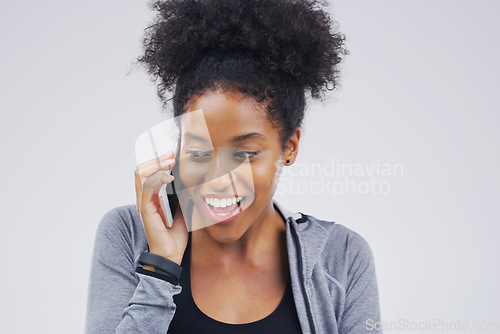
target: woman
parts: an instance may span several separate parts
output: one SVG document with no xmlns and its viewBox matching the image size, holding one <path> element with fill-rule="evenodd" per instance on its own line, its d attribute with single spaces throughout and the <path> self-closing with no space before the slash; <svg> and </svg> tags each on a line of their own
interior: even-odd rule
<svg viewBox="0 0 500 334">
<path fill-rule="evenodd" d="M 98 227 L 92 260 L 85 333 L 368 333 L 368 325 L 379 321 L 379 305 L 374 263 L 370 247 L 360 235 L 339 224 L 287 209 L 273 199 L 281 167 L 293 164 L 298 153 L 306 90 L 315 98 L 320 98 L 324 88 L 335 88 L 341 54 L 346 54 L 343 36 L 331 31 L 329 15 L 315 1 L 271 0 L 248 1 L 223 0 L 157 1 L 153 7 L 159 12 L 156 21 L 146 30 L 145 53 L 138 59 L 155 79 L 159 79 L 158 93 L 166 106 L 165 91 L 175 92 L 173 99 L 174 116 L 184 116 L 202 110 L 210 136 L 182 137 L 179 162 L 173 160 L 173 153 L 164 156 L 159 168 L 154 160 L 140 165 L 136 171 L 137 204 L 114 208 L 104 216 Z M 178 164 L 178 176 L 189 191 L 190 211 L 187 219 L 207 222 L 207 227 L 189 231 L 179 208 L 172 227 L 167 229 L 158 199 L 158 192 L 162 184 L 172 182 L 172 177 L 159 172 Z M 147 250 L 182 270 L 180 278 L 149 264 L 139 265 L 138 258 Z M 231 178 L 233 168 L 220 162 L 224 157 L 251 171 L 251 178 L 234 173 L 236 179 Z M 233 181 L 241 185 L 240 195 L 232 191 Z M 224 221 L 225 211 L 231 211 L 232 219 Z M 200 173 L 199 166 L 211 166 Z M 184 131 L 191 125 L 183 124 Z"/>
</svg>

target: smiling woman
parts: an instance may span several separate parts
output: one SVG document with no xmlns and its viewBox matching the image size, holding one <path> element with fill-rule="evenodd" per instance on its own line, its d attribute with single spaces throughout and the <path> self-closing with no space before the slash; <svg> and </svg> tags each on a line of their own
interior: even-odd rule
<svg viewBox="0 0 500 334">
<path fill-rule="evenodd" d="M 284 226 L 277 212 L 272 207 L 272 200 L 277 184 L 278 170 L 283 154 L 279 142 L 279 133 L 272 125 L 264 111 L 257 109 L 251 99 L 243 99 L 240 92 L 219 92 L 210 93 L 193 99 L 190 105 L 190 110 L 202 109 L 206 125 L 211 137 L 202 141 L 189 137 L 180 145 L 201 151 L 214 147 L 214 160 L 207 156 L 202 163 L 196 158 L 190 159 L 182 148 L 180 154 L 180 176 L 186 187 L 194 190 L 189 194 L 195 206 L 203 221 L 227 222 L 229 218 L 233 218 L 234 224 L 211 224 L 204 231 L 199 231 L 196 235 L 205 235 L 213 241 L 232 243 L 242 239 L 253 247 L 259 244 L 259 235 L 263 233 L 276 234 L 274 231 L 261 231 L 265 229 Z M 232 205 L 233 211 L 221 210 L 221 201 L 242 196 L 240 206 Z M 298 130 L 290 142 L 297 146 L 300 131 Z M 206 202 L 207 196 L 213 203 L 207 207 Z M 220 248 L 216 244 L 212 246 L 206 245 L 209 249 Z M 230 176 L 234 177 L 234 183 L 230 181 Z M 233 193 L 233 186 L 239 193 Z M 209 163 L 217 161 L 209 167 Z M 189 124 L 188 129 L 194 127 Z M 203 145 L 212 145 L 207 148 Z"/>
<path fill-rule="evenodd" d="M 318 1 L 276 0 L 176 0 L 154 2 L 152 7 L 158 12 L 155 22 L 145 31 L 144 54 L 137 59 L 158 82 L 158 94 L 167 106 L 166 91 L 174 92 L 173 103 L 174 116 L 190 116 L 201 110 L 205 121 L 199 122 L 196 117 L 182 117 L 176 179 L 180 179 L 187 194 L 189 205 L 178 208 L 172 228 L 166 228 L 158 201 L 158 188 L 173 180 L 157 170 L 170 169 L 171 165 L 136 170 L 136 187 L 140 204 L 114 208 L 103 217 L 97 232 L 89 289 L 86 333 L 359 333 L 367 331 L 366 322 L 379 320 L 378 292 L 373 257 L 367 242 L 358 234 L 339 224 L 287 209 L 273 199 L 282 168 L 294 163 L 298 154 L 307 91 L 315 98 L 321 98 L 325 88 L 336 88 L 341 54 L 346 54 L 343 35 L 331 30 L 331 20 Z M 187 211 L 190 222 L 201 222 L 196 229 L 188 230 L 181 211 Z M 145 253 L 156 256 L 159 262 L 147 263 Z"/>
</svg>

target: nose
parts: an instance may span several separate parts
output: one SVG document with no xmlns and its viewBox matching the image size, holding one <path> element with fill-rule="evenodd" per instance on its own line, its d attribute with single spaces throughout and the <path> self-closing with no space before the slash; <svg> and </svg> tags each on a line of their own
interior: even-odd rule
<svg viewBox="0 0 500 334">
<path fill-rule="evenodd" d="M 232 182 L 232 178 L 230 177 L 229 172 L 215 178 L 207 182 L 207 184 L 210 190 L 214 193 L 233 193 L 234 183 Z"/>
<path fill-rule="evenodd" d="M 208 169 L 205 182 L 209 187 L 209 188 L 215 192 L 233 192 L 234 187 L 235 187 L 233 178 L 231 174 L 232 170 L 236 168 L 238 164 L 235 164 L 235 161 L 230 158 L 230 150 L 227 148 L 219 148 L 215 150 L 215 158 L 211 162 Z"/>
</svg>

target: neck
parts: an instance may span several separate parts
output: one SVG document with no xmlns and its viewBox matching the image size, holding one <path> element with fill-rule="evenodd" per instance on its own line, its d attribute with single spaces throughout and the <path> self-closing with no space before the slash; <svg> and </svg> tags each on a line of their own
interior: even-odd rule
<svg viewBox="0 0 500 334">
<path fill-rule="evenodd" d="M 286 226 L 281 216 L 275 209 L 271 201 L 243 234 L 240 238 L 233 242 L 228 243 L 220 242 L 213 237 L 208 230 L 210 227 L 197 230 L 192 232 L 192 243 L 191 247 L 196 255 L 191 259 L 196 258 L 197 262 L 234 270 L 235 266 L 244 264 L 247 265 L 260 266 L 264 264 L 265 260 L 272 256 L 282 253 L 284 248 L 286 252 L 286 238 L 285 236 Z"/>
</svg>

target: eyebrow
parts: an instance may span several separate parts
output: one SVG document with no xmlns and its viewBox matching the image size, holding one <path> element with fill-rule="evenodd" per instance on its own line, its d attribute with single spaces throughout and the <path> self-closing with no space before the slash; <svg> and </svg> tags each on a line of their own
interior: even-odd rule
<svg viewBox="0 0 500 334">
<path fill-rule="evenodd" d="M 210 141 L 205 138 L 189 132 L 185 132 L 187 133 L 184 133 L 184 137 L 189 138 L 200 141 L 204 142 L 208 142 Z"/>
<path fill-rule="evenodd" d="M 253 138 L 264 140 L 265 138 L 262 134 L 255 132 L 251 132 L 253 133 L 249 133 L 242 135 L 236 136 L 234 137 L 229 140 L 230 143 L 240 142 L 248 139 Z M 185 137 L 204 142 L 210 142 L 205 138 L 189 132 L 186 132 L 184 135 Z"/>
<path fill-rule="evenodd" d="M 265 139 L 263 135 L 259 133 L 255 132 L 251 133 L 246 134 L 237 136 L 230 139 L 229 142 L 232 143 L 243 141 L 251 138 L 255 138 L 263 140 Z"/>
</svg>

